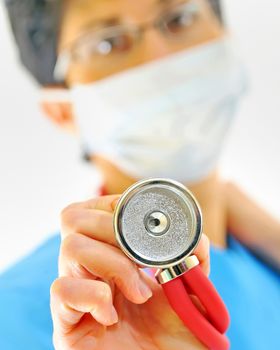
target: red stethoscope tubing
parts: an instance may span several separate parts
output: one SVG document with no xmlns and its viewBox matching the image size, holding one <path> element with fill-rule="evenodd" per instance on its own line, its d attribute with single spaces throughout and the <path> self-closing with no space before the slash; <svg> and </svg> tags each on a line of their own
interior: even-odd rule
<svg viewBox="0 0 280 350">
<path fill-rule="evenodd" d="M 182 276 L 187 286 L 189 287 L 193 294 L 198 296 L 200 301 L 205 308 L 208 316 L 211 322 L 214 326 L 220 333 L 224 333 L 227 329 L 230 321 L 229 314 L 225 305 L 214 286 L 211 282 L 205 275 L 199 265 L 197 265 L 184 274 Z"/>
<path fill-rule="evenodd" d="M 161 285 L 171 306 L 186 326 L 208 349 L 217 350 L 225 350 L 229 349 L 230 344 L 224 333 L 227 329 L 229 325 L 229 315 L 225 305 L 211 282 L 203 273 L 199 265 L 194 267 L 182 275 Z M 189 296 L 188 291 L 197 297 L 205 309 L 206 315 L 203 314 L 194 304 Z"/>
</svg>

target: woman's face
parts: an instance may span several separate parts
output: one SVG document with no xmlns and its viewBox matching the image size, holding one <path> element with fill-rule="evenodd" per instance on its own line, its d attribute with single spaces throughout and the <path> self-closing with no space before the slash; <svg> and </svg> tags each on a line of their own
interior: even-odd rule
<svg viewBox="0 0 280 350">
<path fill-rule="evenodd" d="M 218 38 L 223 35 L 223 28 L 210 7 L 208 0 L 143 0 L 139 1 L 131 0 L 65 0 L 65 5 L 60 34 L 59 51 L 61 57 L 69 57 L 65 79 L 66 83 L 70 88 L 76 84 L 84 84 L 96 81 L 125 70 L 163 57 L 181 50 L 185 50 Z M 99 154 L 90 154 L 91 159 L 101 172 L 106 184 L 119 184 L 117 188 L 111 187 L 112 193 L 121 192 L 135 180 L 126 174 L 116 166 Z M 42 101 L 41 105 L 46 114 L 53 122 L 64 130 L 70 130 L 79 133 L 71 104 L 63 102 L 49 101 Z"/>
<path fill-rule="evenodd" d="M 223 32 L 220 24 L 211 9 L 207 0 L 143 0 L 139 1 L 131 0 L 66 0 L 61 30 L 59 51 L 70 53 L 70 63 L 66 75 L 66 81 L 69 87 L 76 83 L 88 83 L 141 64 L 150 61 L 158 59 L 171 53 L 192 47 L 219 37 Z"/>
</svg>

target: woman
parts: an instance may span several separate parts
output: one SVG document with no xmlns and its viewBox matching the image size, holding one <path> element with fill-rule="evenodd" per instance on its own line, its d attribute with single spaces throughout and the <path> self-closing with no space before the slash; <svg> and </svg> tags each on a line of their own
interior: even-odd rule
<svg viewBox="0 0 280 350">
<path fill-rule="evenodd" d="M 56 349 L 199 349 L 204 347 L 182 325 L 167 303 L 160 289 L 153 280 L 135 267 L 118 249 L 112 232 L 112 214 L 118 195 L 139 178 L 154 176 L 173 177 L 187 185 L 200 202 L 204 218 L 204 231 L 211 241 L 211 277 L 229 308 L 232 322 L 228 333 L 233 349 L 275 349 L 279 347 L 278 333 L 280 300 L 279 295 L 279 276 L 263 262 L 250 253 L 243 245 L 261 253 L 279 266 L 279 223 L 252 202 L 235 186 L 220 179 L 217 169 L 218 159 L 231 118 L 244 88 L 244 77 L 241 67 L 230 51 L 224 29 L 206 0 L 186 1 L 159 1 L 147 0 L 136 3 L 130 0 L 79 1 L 71 0 L 64 3 L 59 33 L 59 57 L 55 72 L 57 81 L 63 81 L 70 91 L 71 103 L 44 99 L 42 105 L 48 116 L 62 128 L 78 132 L 89 159 L 102 174 L 102 196 L 89 201 L 70 205 L 62 213 L 62 240 L 59 259 L 59 277 L 51 286 L 51 306 L 54 325 L 54 342 Z M 207 275 L 209 268 L 207 240 L 205 235 L 196 252 Z M 39 254 L 55 250 L 58 245 L 57 240 L 44 246 Z M 266 286 L 266 293 L 256 286 L 256 277 L 259 284 Z M 47 265 L 48 255 L 37 267 Z M 45 328 L 41 327 L 36 334 L 39 339 Z M 4 313 L 12 312 L 10 299 L 8 310 Z M 264 318 L 271 319 L 271 323 L 263 323 Z M 37 260 L 29 259 L 29 267 Z M 257 331 L 261 322 L 262 332 Z"/>
</svg>

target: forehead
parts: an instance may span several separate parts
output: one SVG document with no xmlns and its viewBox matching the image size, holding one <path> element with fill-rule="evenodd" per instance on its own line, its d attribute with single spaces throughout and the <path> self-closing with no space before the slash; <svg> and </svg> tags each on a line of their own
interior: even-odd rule
<svg viewBox="0 0 280 350">
<path fill-rule="evenodd" d="M 134 18 L 141 17 L 152 11 L 154 11 L 163 6 L 176 1 L 174 0 L 116 0 L 67 0 L 65 8 L 65 16 L 69 18 L 70 14 L 73 17 L 80 17 L 81 20 L 84 21 L 88 18 L 96 18 L 105 19 L 112 16 L 121 17 L 133 16 Z"/>
<path fill-rule="evenodd" d="M 171 3 L 181 2 L 177 0 L 66 0 L 65 3 L 64 13 L 62 25 L 62 31 L 67 31 L 67 35 L 74 36 L 74 32 L 84 29 L 88 26 L 116 19 L 125 21 L 142 22 L 149 19 L 163 7 Z"/>
<path fill-rule="evenodd" d="M 133 0 L 65 0 L 66 4 L 77 10 L 86 10 L 91 8 L 94 9 L 101 9 L 106 7 L 108 10 L 110 6 L 110 8 L 115 10 L 120 9 L 121 11 L 121 7 L 133 8 L 137 8 L 139 9 L 143 7 L 150 6 L 154 6 L 159 5 L 170 2 L 172 0 L 143 0 L 139 1 Z"/>
</svg>

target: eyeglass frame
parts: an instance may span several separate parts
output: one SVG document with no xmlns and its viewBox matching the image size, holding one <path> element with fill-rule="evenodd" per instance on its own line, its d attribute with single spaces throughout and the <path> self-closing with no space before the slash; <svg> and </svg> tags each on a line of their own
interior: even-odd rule
<svg viewBox="0 0 280 350">
<path fill-rule="evenodd" d="M 173 40 L 181 40 L 182 38 L 172 34 L 165 28 L 162 27 L 168 22 L 161 19 L 171 14 L 171 11 L 169 14 L 167 9 L 154 19 L 148 22 L 140 24 L 121 24 L 109 26 L 101 29 L 94 29 L 85 33 L 83 33 L 71 43 L 60 53 L 58 55 L 54 70 L 54 76 L 57 81 L 64 81 L 68 69 L 72 60 L 72 51 L 74 46 L 77 45 L 80 40 L 86 36 L 91 34 L 100 32 L 109 31 L 113 33 L 116 29 L 123 28 L 131 29 L 126 31 L 132 33 L 132 32 L 136 33 L 137 39 L 136 41 L 141 39 L 145 31 L 151 28 L 154 28 L 158 30 L 163 34 L 169 34 L 169 38 Z M 184 0 L 184 1 L 172 7 L 172 11 L 181 7 L 189 7 L 190 12 L 193 16 L 197 16 L 199 12 L 200 8 L 199 4 L 194 0 Z M 127 50 L 131 52 L 131 49 Z M 165 13 L 165 16 L 162 15 Z"/>
</svg>

